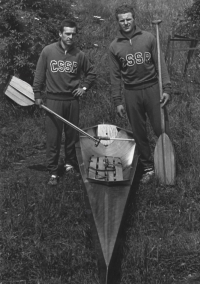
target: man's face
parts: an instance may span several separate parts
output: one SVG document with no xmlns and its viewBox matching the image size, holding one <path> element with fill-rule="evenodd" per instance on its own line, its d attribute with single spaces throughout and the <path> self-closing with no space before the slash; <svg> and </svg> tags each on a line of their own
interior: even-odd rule
<svg viewBox="0 0 200 284">
<path fill-rule="evenodd" d="M 128 33 L 132 32 L 135 27 L 135 19 L 133 17 L 131 12 L 127 12 L 129 13 L 122 14 L 118 14 L 118 21 L 120 28 L 124 33 Z"/>
<path fill-rule="evenodd" d="M 64 29 L 62 33 L 60 32 L 59 31 L 59 35 L 61 39 L 61 40 L 65 46 L 71 46 L 74 42 L 74 38 L 76 34 L 76 27 L 64 27 Z"/>
</svg>

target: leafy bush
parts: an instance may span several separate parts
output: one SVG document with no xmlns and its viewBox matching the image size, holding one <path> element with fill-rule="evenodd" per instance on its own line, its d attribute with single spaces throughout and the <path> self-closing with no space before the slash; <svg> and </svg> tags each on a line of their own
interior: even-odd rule
<svg viewBox="0 0 200 284">
<path fill-rule="evenodd" d="M 193 4 L 185 9 L 184 15 L 183 16 L 178 18 L 178 22 L 176 18 L 176 32 L 178 32 L 182 34 L 183 35 L 190 37 L 199 38 L 200 36 L 200 0 L 194 0 Z"/>
<path fill-rule="evenodd" d="M 60 21 L 66 17 L 71 18 L 73 17 L 70 4 L 72 0 L 61 1 L 63 0 L 54 1 L 46 0 L 42 1 L 22 0 L 12 0 L 3 4 L 0 14 L 0 40 L 2 48 L 0 50 L 1 55 L 0 64 L 0 85 L 3 86 L 6 82 L 9 75 L 15 75 L 32 84 L 33 76 L 38 58 L 41 51 L 44 46 L 58 39 L 58 26 Z"/>
</svg>

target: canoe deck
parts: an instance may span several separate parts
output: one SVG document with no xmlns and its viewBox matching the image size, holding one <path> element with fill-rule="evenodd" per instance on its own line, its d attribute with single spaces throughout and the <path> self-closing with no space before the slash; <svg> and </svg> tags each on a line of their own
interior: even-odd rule
<svg viewBox="0 0 200 284">
<path fill-rule="evenodd" d="M 95 226 L 97 230 L 98 237 L 102 252 L 105 264 L 108 270 L 110 264 L 118 234 L 128 197 L 130 192 L 136 169 L 138 159 L 138 155 L 136 149 L 136 145 L 133 139 L 132 132 L 126 130 L 112 125 L 105 125 L 102 127 L 106 128 L 106 132 L 111 136 L 107 130 L 111 129 L 113 138 L 113 129 L 115 129 L 116 138 L 120 138 L 122 140 L 115 140 L 110 143 L 100 143 L 96 146 L 92 140 L 86 137 L 80 137 L 79 141 L 76 145 L 76 151 L 80 170 L 85 187 Z M 83 130 L 89 134 L 96 137 L 98 133 L 99 126 L 94 126 Z M 132 139 L 127 142 L 126 139 Z"/>
</svg>

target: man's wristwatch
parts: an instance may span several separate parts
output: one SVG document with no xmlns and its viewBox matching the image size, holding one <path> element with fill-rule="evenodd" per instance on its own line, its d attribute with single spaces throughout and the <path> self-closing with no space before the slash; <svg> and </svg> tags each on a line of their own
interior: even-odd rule
<svg viewBox="0 0 200 284">
<path fill-rule="evenodd" d="M 85 87 L 81 88 L 85 91 L 88 89 Z"/>
</svg>

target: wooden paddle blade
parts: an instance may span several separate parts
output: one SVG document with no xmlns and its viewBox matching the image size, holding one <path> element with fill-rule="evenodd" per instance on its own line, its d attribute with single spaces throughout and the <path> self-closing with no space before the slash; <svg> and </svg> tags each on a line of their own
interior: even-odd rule
<svg viewBox="0 0 200 284">
<path fill-rule="evenodd" d="M 175 161 L 175 154 L 173 146 L 170 140 L 168 135 L 164 132 L 159 138 L 156 145 L 155 149 L 154 156 L 155 174 L 161 184 L 168 185 L 174 185 L 175 183 L 176 168 Z"/>
<path fill-rule="evenodd" d="M 22 106 L 29 106 L 34 104 L 30 99 L 21 95 L 18 91 L 14 89 L 10 86 L 8 85 L 5 91 L 5 95 L 9 97 L 10 99 L 14 101 L 18 104 Z"/>
<path fill-rule="evenodd" d="M 33 90 L 31 85 L 24 81 L 14 76 L 13 75 L 10 81 L 10 86 L 11 86 L 15 89 L 17 90 L 25 96 L 29 98 L 33 101 L 34 101 L 34 95 Z"/>
<path fill-rule="evenodd" d="M 18 104 L 22 106 L 30 106 L 34 104 L 34 94 L 31 85 L 30 85 L 26 82 L 14 76 L 12 76 L 4 92 L 7 96 Z"/>
</svg>

